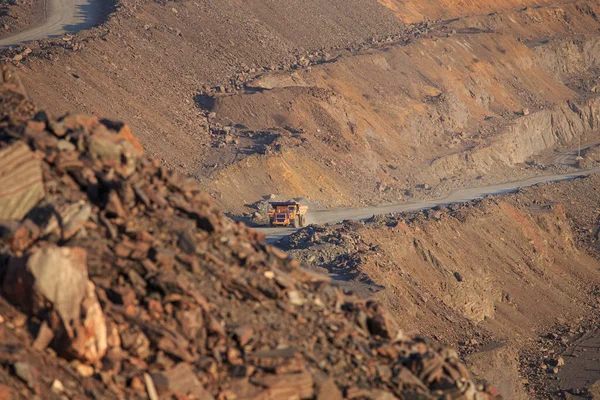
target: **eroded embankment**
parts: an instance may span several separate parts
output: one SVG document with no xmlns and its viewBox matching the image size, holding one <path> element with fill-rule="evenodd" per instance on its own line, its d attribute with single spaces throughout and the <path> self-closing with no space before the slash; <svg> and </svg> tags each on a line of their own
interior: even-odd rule
<svg viewBox="0 0 600 400">
<path fill-rule="evenodd" d="M 64 41 L 59 48 L 40 44 L 24 62 L 26 85 L 31 95 L 55 114 L 71 109 L 94 111 L 107 117 L 129 120 L 148 151 L 174 167 L 202 180 L 217 200 L 230 211 L 236 211 L 272 192 L 286 197 L 305 196 L 329 206 L 390 202 L 428 195 L 425 184 L 442 191 L 487 174 L 491 180 L 520 178 L 521 174 L 506 167 L 522 160 L 528 153 L 554 144 L 525 143 L 518 135 L 537 137 L 530 130 L 546 131 L 547 123 L 518 121 L 526 113 L 566 111 L 567 99 L 581 106 L 578 95 L 555 71 L 568 60 L 578 77 L 589 76 L 592 67 L 574 56 L 578 50 L 551 43 L 558 38 L 593 40 L 600 9 L 595 1 L 560 2 L 513 0 L 494 2 L 409 2 L 381 1 L 291 2 L 284 8 L 273 8 L 268 0 L 244 4 L 233 1 L 204 4 L 188 1 L 165 3 L 122 0 L 118 10 L 102 29 Z M 595 64 L 593 47 L 586 56 Z M 454 14 L 441 14 L 449 6 Z"/>
<path fill-rule="evenodd" d="M 597 36 L 579 34 L 598 24 L 594 16 L 597 5 L 592 3 L 570 3 L 559 9 L 547 7 L 458 20 L 432 30 L 432 36 L 406 45 L 382 47 L 292 73 L 267 73 L 248 83 L 246 92 L 212 98 L 210 111 L 215 113 L 210 123 L 221 159 L 210 179 L 210 191 L 231 209 L 236 209 L 240 198 L 252 202 L 269 193 L 278 193 L 285 197 L 304 196 L 333 207 L 398 201 L 415 196 L 428 196 L 427 186 L 442 192 L 457 185 L 517 179 L 523 171 L 510 169 L 542 151 L 570 143 L 581 135 L 592 135 L 598 127 L 598 105 L 594 73 L 598 66 Z M 227 156 L 227 149 L 235 145 L 244 150 Z"/>
<path fill-rule="evenodd" d="M 551 110 L 544 110 L 518 119 L 502 133 L 491 139 L 491 144 L 476 150 L 470 150 L 442 157 L 433 161 L 430 166 L 430 170 L 423 173 L 425 181 L 438 177 L 442 179 L 450 174 L 456 175 L 465 178 L 473 178 L 485 174 L 494 174 L 496 170 L 506 167 L 511 167 L 527 161 L 533 156 L 546 150 L 570 143 L 585 135 L 592 135 L 599 128 L 600 98 L 595 97 L 585 100 L 579 105 L 571 100 Z"/>
<path fill-rule="evenodd" d="M 496 2 L 481 1 L 439 0 L 412 1 L 390 0 L 377 0 L 383 5 L 396 13 L 397 17 L 407 22 L 417 22 L 425 18 L 434 19 L 448 19 L 464 17 L 466 15 L 474 15 L 479 16 L 489 14 L 495 14 L 509 12 L 518 9 L 530 7 L 540 7 L 552 5 L 558 3 L 550 0 L 507 0 Z M 567 4 L 570 2 L 562 2 L 558 4 Z"/>
<path fill-rule="evenodd" d="M 597 75 L 600 43 L 597 37 L 559 38 L 547 43 L 537 43 L 531 47 L 536 56 L 534 62 L 553 75 L 557 81 L 562 83 L 580 96 L 556 104 L 552 109 L 539 111 L 517 119 L 500 134 L 493 138 L 490 145 L 475 151 L 468 151 L 435 160 L 431 165 L 435 175 L 441 176 L 449 172 L 465 176 L 489 173 L 495 168 L 510 166 L 527 161 L 532 156 L 549 149 L 575 141 L 580 137 L 598 130 L 600 103 L 596 96 L 598 80 Z"/>
<path fill-rule="evenodd" d="M 527 189 L 518 194 L 489 198 L 479 202 L 404 216 L 378 217 L 367 223 L 347 223 L 330 227 L 311 227 L 297 233 L 281 244 L 294 255 L 341 278 L 372 283 L 386 288 L 374 296 L 391 308 L 395 318 L 410 332 L 422 332 L 445 342 L 456 343 L 468 354 L 474 369 L 481 374 L 494 372 L 497 385 L 504 386 L 505 395 L 525 398 L 525 388 L 518 376 L 518 352 L 535 345 L 537 336 L 548 331 L 557 322 L 573 322 L 597 313 L 596 291 L 600 281 L 600 259 L 597 254 L 599 223 L 598 208 L 600 204 L 600 176 L 594 175 L 588 178 Z"/>
</svg>

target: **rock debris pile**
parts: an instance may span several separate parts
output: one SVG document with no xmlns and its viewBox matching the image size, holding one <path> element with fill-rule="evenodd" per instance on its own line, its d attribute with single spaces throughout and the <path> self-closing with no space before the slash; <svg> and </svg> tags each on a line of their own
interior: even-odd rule
<svg viewBox="0 0 600 400">
<path fill-rule="evenodd" d="M 384 310 L 376 303 L 346 296 L 325 277 L 309 272 L 282 251 L 265 244 L 260 234 L 223 216 L 208 196 L 200 193 L 194 181 L 170 172 L 146 156 L 127 126 L 86 115 L 68 115 L 54 121 L 41 112 L 26 121 L 21 111 L 18 118 L 6 115 L 0 127 L 0 397 L 5 398 L 132 398 L 247 399 L 422 399 L 490 399 L 499 397 L 492 387 L 475 383 L 455 352 L 418 338 L 407 338 L 398 333 Z M 3 104 L 14 103 L 33 114 L 33 107 L 22 107 L 23 97 L 16 86 L 2 88 Z"/>
</svg>

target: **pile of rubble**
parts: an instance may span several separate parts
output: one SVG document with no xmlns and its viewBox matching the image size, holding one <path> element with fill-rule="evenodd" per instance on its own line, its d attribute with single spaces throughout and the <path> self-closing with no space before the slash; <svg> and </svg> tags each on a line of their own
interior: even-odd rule
<svg viewBox="0 0 600 400">
<path fill-rule="evenodd" d="M 0 127 L 0 397 L 101 398 L 280 399 L 389 399 L 402 398 L 489 399 L 499 397 L 493 388 L 475 384 L 454 350 L 400 335 L 378 303 L 350 298 L 329 283 L 327 278 L 308 271 L 282 251 L 263 243 L 262 235 L 223 216 L 206 195 L 200 193 L 194 181 L 175 175 L 147 157 L 127 126 L 86 115 L 68 115 L 56 121 L 41 113 L 25 121 L 26 112 L 3 117 Z M 18 103 L 25 111 L 22 92 L 6 85 L 2 87 L 3 104 Z"/>
<path fill-rule="evenodd" d="M 361 271 L 360 266 L 371 259 L 377 259 L 378 263 L 382 261 L 378 256 L 379 250 L 377 246 L 364 241 L 359 232 L 363 222 L 345 221 L 339 224 L 324 226 L 312 225 L 283 238 L 276 242 L 277 246 L 286 251 L 295 258 L 312 266 L 313 269 L 320 270 L 340 280 L 347 281 L 358 281 L 371 284 L 375 284 L 368 275 Z"/>
</svg>

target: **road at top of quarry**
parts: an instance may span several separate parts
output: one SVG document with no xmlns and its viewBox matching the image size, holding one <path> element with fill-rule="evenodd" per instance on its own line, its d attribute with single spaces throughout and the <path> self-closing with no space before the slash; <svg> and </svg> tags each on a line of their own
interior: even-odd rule
<svg viewBox="0 0 600 400">
<path fill-rule="evenodd" d="M 38 25 L 29 28 L 0 40 L 0 48 L 12 46 L 31 41 L 55 37 L 64 34 L 69 33 L 73 34 L 82 30 L 90 28 L 102 22 L 107 16 L 107 6 L 104 1 L 98 0 L 46 0 L 44 13 L 46 18 Z"/>
</svg>

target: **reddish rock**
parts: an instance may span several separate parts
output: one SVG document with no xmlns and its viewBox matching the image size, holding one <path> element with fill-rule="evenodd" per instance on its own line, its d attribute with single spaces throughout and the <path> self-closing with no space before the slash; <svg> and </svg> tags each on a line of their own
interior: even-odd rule
<svg viewBox="0 0 600 400">
<path fill-rule="evenodd" d="M 10 387 L 3 384 L 0 384 L 0 399 L 12 400 L 15 399 L 20 398 L 19 394 Z"/>
<path fill-rule="evenodd" d="M 244 346 L 251 340 L 254 333 L 254 332 L 251 326 L 245 325 L 237 328 L 236 328 L 234 332 L 236 336 L 238 343 L 239 341 L 240 346 Z"/>
<path fill-rule="evenodd" d="M 342 400 L 343 398 L 341 391 L 340 391 L 332 378 L 329 378 L 322 383 L 318 389 L 317 396 L 317 400 Z"/>
<path fill-rule="evenodd" d="M 159 394 L 164 394 L 168 393 L 182 395 L 192 395 L 199 400 L 211 400 L 215 398 L 206 391 L 190 365 L 186 363 L 179 363 L 174 367 L 166 371 L 152 374 L 152 379 Z"/>
<path fill-rule="evenodd" d="M 84 128 L 91 129 L 95 127 L 99 124 L 99 118 L 95 116 L 84 114 L 69 114 L 64 117 L 60 121 L 62 125 L 66 129 L 75 130 Z"/>
<path fill-rule="evenodd" d="M 7 323 L 0 324 L 0 341 L 11 345 L 1 352 L 8 366 L 22 361 L 40 371 L 44 383 L 65 382 L 53 388 L 69 398 L 128 398 L 146 395 L 155 400 L 159 392 L 165 397 L 207 399 L 264 399 L 297 398 L 340 399 L 341 393 L 375 399 L 449 397 L 468 386 L 470 395 L 486 400 L 494 392 L 477 393 L 466 368 L 439 347 L 416 339 L 398 338 L 385 310 L 373 302 L 361 301 L 329 284 L 329 278 L 308 271 L 284 253 L 262 242 L 264 236 L 223 216 L 208 196 L 201 193 L 195 181 L 170 172 L 145 156 L 127 127 L 88 116 L 71 115 L 60 121 L 49 120 L 45 125 L 11 126 L 11 135 L 0 136 L 0 152 L 18 143 L 38 156 L 45 190 L 43 201 L 29 206 L 28 221 L 3 222 L 0 227 L 0 261 L 2 296 L 34 318 L 19 322 L 17 310 L 5 302 L 0 302 Z M 64 364 L 75 357 L 80 374 L 65 374 Z M 23 387 L 20 376 L 10 375 L 8 383 Z M 27 329 L 39 322 L 41 326 L 32 338 Z M 21 131 L 26 139 L 13 135 Z"/>
<path fill-rule="evenodd" d="M 297 398 L 302 399 L 306 399 L 313 398 L 313 379 L 311 374 L 307 372 L 297 374 L 279 375 L 267 375 L 263 377 L 254 379 L 253 382 L 254 383 L 267 388 L 266 391 L 268 398 L 279 399 Z"/>
<path fill-rule="evenodd" d="M 118 135 L 118 137 L 126 141 L 132 145 L 133 149 L 140 154 L 143 154 L 144 152 L 143 146 L 141 144 L 138 140 L 132 133 L 128 125 L 123 125 L 119 131 L 117 135 Z"/>
</svg>

